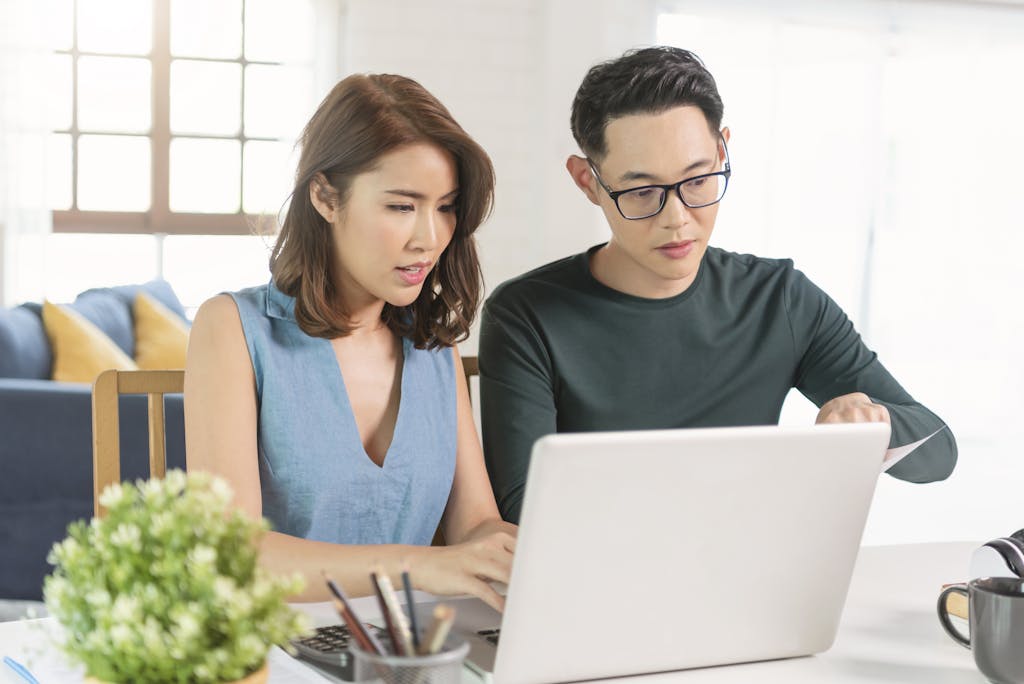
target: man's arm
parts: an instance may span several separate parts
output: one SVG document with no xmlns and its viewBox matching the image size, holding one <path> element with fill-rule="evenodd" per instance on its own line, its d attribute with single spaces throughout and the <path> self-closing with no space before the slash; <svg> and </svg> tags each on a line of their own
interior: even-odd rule
<svg viewBox="0 0 1024 684">
<path fill-rule="evenodd" d="M 541 436 L 556 432 L 556 414 L 551 365 L 548 351 L 525 313 L 506 308 L 492 298 L 484 307 L 481 322 L 479 352 L 482 432 L 485 459 L 496 501 L 502 516 L 507 521 L 518 524 L 533 442 Z"/>
<path fill-rule="evenodd" d="M 957 447 L 953 435 L 940 418 L 906 392 L 862 341 L 851 322 L 836 303 L 798 271 L 794 271 L 794 276 L 787 289 L 787 305 L 799 362 L 795 386 L 820 408 L 835 398 L 854 393 L 863 393 L 874 403 L 886 407 L 892 428 L 890 448 L 907 445 L 934 434 L 917 449 L 887 471 L 899 479 L 920 483 L 946 479 L 954 469 L 957 458 Z"/>
</svg>

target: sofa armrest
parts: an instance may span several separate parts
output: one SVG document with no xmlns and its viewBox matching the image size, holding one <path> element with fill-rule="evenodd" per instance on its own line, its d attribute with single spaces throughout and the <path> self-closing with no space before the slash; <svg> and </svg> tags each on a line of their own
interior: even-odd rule
<svg viewBox="0 0 1024 684">
<path fill-rule="evenodd" d="M 44 559 L 53 543 L 64 537 L 67 525 L 74 520 L 92 516 L 92 455 L 91 388 L 87 385 L 40 380 L 0 379 L 0 493 L 0 598 L 39 599 L 42 579 L 49 569 Z M 146 396 L 124 396 L 120 404 L 122 479 L 134 479 L 148 476 L 148 433 Z M 165 399 L 168 468 L 185 468 L 182 395 L 168 395 Z"/>
</svg>

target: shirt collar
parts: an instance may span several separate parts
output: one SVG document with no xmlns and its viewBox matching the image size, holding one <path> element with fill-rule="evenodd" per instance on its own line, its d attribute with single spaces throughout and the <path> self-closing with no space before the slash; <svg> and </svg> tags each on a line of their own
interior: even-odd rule
<svg viewBox="0 0 1024 684">
<path fill-rule="evenodd" d="M 294 315 L 295 299 L 285 294 L 278 289 L 275 284 L 271 281 L 267 288 L 266 309 L 266 314 L 270 317 L 294 322 L 296 320 Z"/>
</svg>

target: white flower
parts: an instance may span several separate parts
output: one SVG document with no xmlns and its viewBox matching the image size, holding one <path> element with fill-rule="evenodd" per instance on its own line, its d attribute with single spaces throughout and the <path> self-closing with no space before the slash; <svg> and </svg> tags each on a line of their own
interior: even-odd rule
<svg viewBox="0 0 1024 684">
<path fill-rule="evenodd" d="M 110 635 L 112 643 L 116 646 L 124 647 L 132 642 L 134 634 L 132 630 L 128 625 L 120 624 L 115 624 L 110 630 Z"/>
<path fill-rule="evenodd" d="M 196 545 L 189 553 L 189 561 L 198 566 L 211 566 L 216 562 L 217 556 L 216 550 L 209 546 L 205 545 Z"/>
<path fill-rule="evenodd" d="M 86 602 L 95 609 L 109 606 L 111 602 L 111 596 L 104 588 L 95 588 L 88 592 L 85 597 Z"/>
<path fill-rule="evenodd" d="M 168 492 L 173 495 L 178 495 L 183 491 L 186 485 L 187 478 L 185 472 L 176 469 L 166 473 L 163 481 Z"/>
<path fill-rule="evenodd" d="M 106 508 L 110 508 L 121 502 L 124 497 L 125 491 L 120 483 L 113 483 L 105 488 L 101 494 L 99 501 Z"/>
<path fill-rule="evenodd" d="M 133 623 L 139 620 L 141 616 L 140 605 L 137 598 L 124 594 L 120 594 L 114 601 L 111 611 L 111 616 L 116 622 L 127 623 Z"/>
<path fill-rule="evenodd" d="M 121 523 L 114 531 L 111 536 L 111 541 L 114 545 L 124 547 L 136 551 L 141 550 L 141 532 L 137 526 L 130 524 Z"/>
<path fill-rule="evenodd" d="M 227 505 L 233 497 L 233 492 L 229 484 L 223 479 L 219 477 L 214 477 L 211 483 L 210 490 L 214 496 L 218 499 L 222 506 Z"/>
<path fill-rule="evenodd" d="M 217 598 L 217 603 L 228 605 L 232 604 L 236 599 L 237 591 L 235 582 L 231 578 L 223 576 L 218 576 L 214 581 L 213 586 L 214 592 Z"/>
<path fill-rule="evenodd" d="M 183 611 L 174 617 L 175 626 L 171 630 L 175 639 L 181 642 L 186 642 L 192 640 L 195 636 L 199 634 L 201 627 L 200 622 L 192 612 Z"/>
</svg>

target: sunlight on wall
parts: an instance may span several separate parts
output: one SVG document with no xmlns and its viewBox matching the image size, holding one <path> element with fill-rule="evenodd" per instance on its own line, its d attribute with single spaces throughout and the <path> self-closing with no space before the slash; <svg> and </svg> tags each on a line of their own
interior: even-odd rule
<svg viewBox="0 0 1024 684">
<path fill-rule="evenodd" d="M 889 369 L 910 392 L 946 420 L 959 441 L 960 462 L 953 479 L 923 488 L 883 478 L 866 537 L 875 542 L 1000 536 L 1024 525 L 1024 517 L 1007 515 L 1024 481 L 1024 469 L 1015 463 L 1022 432 L 1024 368 L 1019 351 L 1024 334 L 1024 309 L 1017 304 L 1019 256 L 1024 245 L 1019 205 L 1024 138 L 1024 94 L 1018 84 L 1024 68 L 1024 8 L 948 3 L 855 2 L 809 3 L 796 1 L 772 3 L 771 12 L 758 3 L 675 2 L 658 21 L 658 40 L 695 50 L 716 77 L 725 103 L 725 124 L 732 127 L 733 180 L 714 237 L 722 247 L 790 258 L 844 308 Z M 814 407 L 793 392 L 782 422 L 805 422 L 814 418 Z M 950 504 L 971 501 L 969 514 Z"/>
</svg>

